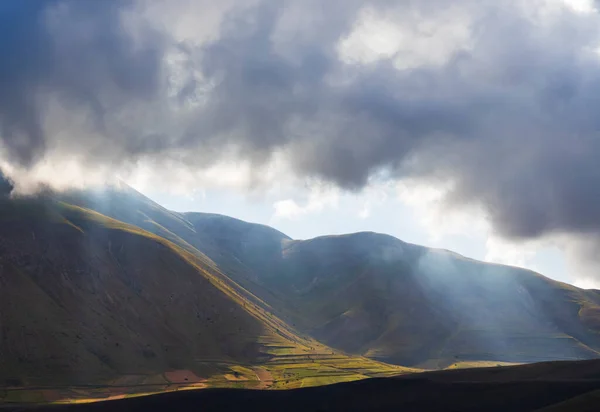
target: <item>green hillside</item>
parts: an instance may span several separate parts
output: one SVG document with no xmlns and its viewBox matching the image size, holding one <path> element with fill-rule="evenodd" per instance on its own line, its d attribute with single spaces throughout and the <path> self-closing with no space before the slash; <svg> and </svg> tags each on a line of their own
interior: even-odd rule
<svg viewBox="0 0 600 412">
<path fill-rule="evenodd" d="M 202 254 L 142 229 L 91 210 L 59 201 L 47 196 L 35 198 L 0 199 L 0 377 L 1 401 L 41 401 L 54 399 L 99 398 L 126 393 L 153 392 L 182 388 L 235 386 L 263 388 L 305 386 L 401 373 L 406 369 L 338 353 L 312 339 L 298 336 L 291 328 L 267 310 L 268 306 L 226 277 Z"/>
<path fill-rule="evenodd" d="M 275 328 L 258 318 L 235 298 L 220 291 L 210 273 L 173 244 L 136 228 L 83 209 L 62 205 L 24 201 L 3 203 L 0 220 L 1 280 L 2 367 L 0 371 L 4 378 L 23 381 L 29 384 L 40 382 L 95 382 L 127 374 L 156 373 L 171 369 L 194 369 L 196 359 L 255 361 L 268 349 L 259 345 L 261 341 L 290 342 L 275 333 Z"/>
<path fill-rule="evenodd" d="M 247 298 L 267 312 L 275 312 L 287 319 L 285 302 L 280 301 L 281 297 L 262 285 L 260 277 L 255 272 L 261 273 L 273 270 L 273 261 L 269 256 L 279 257 L 282 239 L 290 239 L 283 234 L 267 226 L 251 224 L 225 216 L 199 213 L 182 214 L 170 211 L 154 202 L 125 184 L 86 192 L 76 191 L 56 195 L 65 202 L 93 210 L 115 219 L 141 228 L 149 232 L 169 240 L 195 255 L 214 270 L 222 274 L 221 279 L 241 291 Z"/>
</svg>

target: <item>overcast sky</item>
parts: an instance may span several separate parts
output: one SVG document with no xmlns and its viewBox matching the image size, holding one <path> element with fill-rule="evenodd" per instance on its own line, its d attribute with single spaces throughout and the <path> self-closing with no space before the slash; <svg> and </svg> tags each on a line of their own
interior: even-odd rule
<svg viewBox="0 0 600 412">
<path fill-rule="evenodd" d="M 217 212 L 272 225 L 295 238 L 367 230 L 388 233 L 410 242 L 450 249 L 470 257 L 531 268 L 554 278 L 590 287 L 600 283 L 600 81 L 600 15 L 593 0 L 221 0 L 2 0 L 0 4 L 0 168 L 14 179 L 20 192 L 34 191 L 40 182 L 59 188 L 97 184 L 116 175 L 172 210 Z"/>
</svg>

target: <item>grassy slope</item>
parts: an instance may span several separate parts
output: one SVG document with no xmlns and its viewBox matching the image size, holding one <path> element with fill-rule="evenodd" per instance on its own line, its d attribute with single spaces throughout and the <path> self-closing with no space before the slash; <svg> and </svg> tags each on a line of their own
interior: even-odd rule
<svg viewBox="0 0 600 412">
<path fill-rule="evenodd" d="M 33 401 L 51 398 L 104 397 L 115 391 L 104 385 L 129 375 L 131 382 L 121 387 L 121 392 L 159 391 L 187 385 L 164 377 L 165 371 L 187 371 L 201 378 L 200 386 L 290 387 L 359 379 L 364 377 L 402 373 L 405 369 L 337 353 L 313 340 L 297 336 L 291 328 L 255 301 L 260 301 L 229 280 L 205 257 L 155 234 L 84 208 L 48 199 L 5 201 L 0 202 L 0 380 L 5 401 Z M 270 382 L 262 382 L 256 375 L 263 371 Z M 249 377 L 235 368 L 252 371 Z"/>
<path fill-rule="evenodd" d="M 30 384 L 38 382 L 92 382 L 126 373 L 148 373 L 193 367 L 195 358 L 250 361 L 259 358 L 264 349 L 255 343 L 260 340 L 277 342 L 281 340 L 270 325 L 266 325 L 232 296 L 228 296 L 214 286 L 214 281 L 205 270 L 169 242 L 132 227 L 85 210 L 57 204 L 27 202 L 3 204 L 0 244 L 2 248 L 2 311 L 2 377 L 22 380 Z M 40 208 L 30 216 L 23 213 L 24 208 Z"/>
</svg>

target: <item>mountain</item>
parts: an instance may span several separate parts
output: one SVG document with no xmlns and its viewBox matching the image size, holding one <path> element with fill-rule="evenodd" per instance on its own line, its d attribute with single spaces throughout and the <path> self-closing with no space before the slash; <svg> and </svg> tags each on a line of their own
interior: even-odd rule
<svg viewBox="0 0 600 412">
<path fill-rule="evenodd" d="M 188 213 L 180 215 L 192 225 L 197 234 L 187 240 L 208 256 L 233 279 L 269 303 L 276 313 L 299 330 L 334 348 L 388 362 L 427 367 L 443 367 L 457 362 L 489 360 L 512 362 L 528 362 L 559 359 L 577 359 L 598 357 L 600 348 L 600 292 L 593 290 L 583 290 L 524 269 L 478 262 L 447 251 L 431 249 L 406 243 L 390 236 L 373 233 L 358 233 L 341 236 L 327 236 L 303 241 L 295 240 L 271 228 L 213 214 Z"/>
<path fill-rule="evenodd" d="M 443 364 L 457 360 L 492 360 L 522 362 L 557 359 L 572 359 L 596 357 L 600 344 L 596 320 L 600 295 L 594 291 L 584 291 L 549 279 L 529 271 L 473 261 L 443 250 L 434 250 L 407 244 L 391 237 L 370 233 L 360 233 L 348 236 L 319 238 L 302 242 L 293 242 L 283 249 L 283 274 L 294 278 L 294 284 L 272 278 L 267 281 L 280 291 L 305 314 L 312 335 L 331 346 L 383 360 L 406 365 L 426 363 L 434 367 L 438 358 Z"/>
<path fill-rule="evenodd" d="M 444 367 L 458 362 L 483 361 L 527 362 L 598 357 L 600 349 L 600 292 L 593 290 L 582 290 L 524 269 L 478 262 L 447 251 L 431 249 L 407 243 L 390 236 L 368 232 L 337 236 L 327 236 L 302 241 L 293 239 L 270 227 L 215 214 L 169 212 L 127 186 L 107 193 L 94 207 L 109 215 L 136 225 L 201 252 L 230 279 L 255 296 L 265 309 L 277 315 L 303 336 L 314 338 L 338 350 L 396 364 L 431 368 Z"/>
<path fill-rule="evenodd" d="M 39 406 L 15 409 L 19 411 L 35 411 L 74 412 L 196 410 L 200 405 L 203 412 L 237 410 L 266 412 L 273 411 L 330 411 L 407 411 L 436 412 L 459 411 L 464 412 L 495 411 L 528 412 L 596 412 L 600 403 L 600 362 L 596 360 L 574 362 L 553 362 L 504 367 L 452 370 L 403 375 L 399 377 L 379 378 L 325 386 L 284 391 L 263 391 L 232 389 L 210 389 L 199 391 L 185 391 L 86 404 Z"/>
<path fill-rule="evenodd" d="M 220 291 L 208 266 L 173 244 L 140 229 L 86 210 L 64 204 L 25 200 L 4 202 L 0 211 L 0 302 L 2 375 L 14 378 L 25 377 L 32 381 L 70 382 L 74 379 L 94 382 L 126 374 L 159 373 L 165 370 L 193 368 L 197 359 L 212 359 L 254 361 L 261 356 L 260 339 L 279 340 L 274 328 L 252 315 L 239 300 Z"/>
<path fill-rule="evenodd" d="M 167 229 L 151 220 L 151 215 L 170 227 L 189 227 L 178 216 L 136 196 L 126 195 L 121 209 L 118 202 L 101 202 L 96 193 L 77 195 L 102 210 L 139 224 L 134 225 L 67 201 L 74 194 L 48 194 L 23 198 L 0 197 L 0 387 L 0 401 L 24 401 L 107 396 L 113 391 L 160 391 L 192 384 L 196 387 L 241 385 L 247 387 L 290 387 L 402 373 L 406 369 L 336 352 L 307 336 L 302 336 L 271 312 L 267 304 L 228 278 L 211 260 Z M 145 213 L 128 207 L 141 201 Z"/>
<path fill-rule="evenodd" d="M 170 390 L 192 381 L 198 386 L 227 386 L 291 388 L 409 372 L 405 366 L 430 369 L 475 365 L 600 357 L 600 292 L 593 290 L 582 290 L 526 270 L 474 261 L 453 253 L 410 244 L 390 236 L 367 232 L 297 241 L 272 228 L 216 214 L 172 212 L 123 184 L 101 189 L 60 193 L 45 192 L 35 197 L 13 198 L 0 194 L 0 382 L 4 381 L 7 399 L 47 399 L 50 383 L 53 398 L 105 396 L 110 385 L 135 392 Z"/>
</svg>

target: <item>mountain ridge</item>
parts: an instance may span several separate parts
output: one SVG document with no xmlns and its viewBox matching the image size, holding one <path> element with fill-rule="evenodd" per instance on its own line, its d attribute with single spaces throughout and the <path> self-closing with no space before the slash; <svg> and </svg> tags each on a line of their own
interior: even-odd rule
<svg viewBox="0 0 600 412">
<path fill-rule="evenodd" d="M 306 261 L 323 262 L 323 254 L 330 255 L 332 250 L 336 249 L 336 253 L 340 253 L 340 249 L 348 248 L 347 252 L 342 251 L 339 260 L 330 262 L 332 270 L 336 273 L 347 273 L 352 269 L 340 267 L 353 259 L 357 265 L 363 265 L 363 270 L 379 270 L 374 268 L 368 269 L 364 266 L 369 259 L 372 265 L 379 266 L 381 270 L 384 265 L 403 263 L 403 255 L 413 254 L 412 259 L 406 270 L 412 270 L 416 268 L 429 274 L 429 278 L 419 280 L 411 287 L 415 289 L 434 286 L 438 294 L 442 292 L 436 283 L 443 282 L 443 278 L 435 280 L 432 273 L 436 271 L 435 265 L 449 264 L 448 270 L 458 271 L 452 281 L 453 283 L 446 285 L 449 290 L 455 289 L 454 302 L 449 302 L 447 310 L 461 306 L 460 293 L 468 293 L 469 283 L 479 284 L 479 288 L 491 293 L 494 285 L 488 285 L 472 273 L 467 275 L 469 271 L 489 272 L 487 278 L 503 288 L 512 288 L 515 294 L 524 294 L 523 300 L 528 295 L 533 288 L 539 292 L 543 287 L 545 291 L 534 298 L 536 307 L 532 309 L 526 309 L 527 305 L 522 299 L 521 305 L 526 305 L 522 308 L 525 317 L 530 316 L 532 322 L 536 322 L 534 318 L 539 318 L 540 314 L 534 313 L 527 315 L 527 310 L 537 311 L 542 313 L 549 304 L 543 294 L 553 294 L 558 299 L 567 299 L 567 301 L 580 300 L 588 302 L 578 308 L 578 312 L 585 313 L 585 307 L 591 307 L 589 317 L 584 317 L 586 322 L 593 323 L 599 302 L 598 292 L 594 290 L 583 290 L 563 282 L 555 281 L 536 272 L 526 269 L 506 265 L 485 263 L 444 249 L 435 249 L 409 243 L 392 236 L 369 231 L 339 235 L 327 235 L 305 240 L 287 240 L 281 244 L 280 250 L 274 250 L 266 260 L 270 263 L 266 265 L 253 266 L 251 261 L 245 260 L 243 255 L 236 254 L 235 248 L 230 249 L 236 258 L 249 267 L 247 277 L 261 284 L 271 291 L 276 290 L 283 296 L 280 300 L 289 304 L 301 295 L 303 300 L 307 298 L 306 292 L 315 285 L 315 278 L 308 279 L 294 290 L 289 289 L 289 284 L 282 285 L 288 290 L 283 290 L 276 284 L 277 278 L 281 278 L 286 271 L 281 265 L 286 265 L 285 260 L 294 259 L 294 256 L 304 256 L 299 258 L 307 265 Z M 374 357 L 378 359 L 404 364 L 412 364 L 410 360 L 405 357 L 398 359 L 386 357 L 380 358 L 374 355 L 378 352 L 373 349 L 355 352 L 360 349 L 354 347 L 350 348 L 345 345 L 336 346 L 335 339 L 330 336 L 324 336 L 315 327 L 319 330 L 318 324 L 324 329 L 331 328 L 334 324 L 341 328 L 357 326 L 355 325 L 342 326 L 321 320 L 300 328 L 331 345 L 350 352 Z M 570 331 L 566 336 L 575 333 L 571 346 L 572 356 L 598 356 L 597 350 L 598 346 L 597 331 L 591 334 L 568 327 Z M 538 327 L 549 340 L 553 330 L 559 330 L 569 324 L 552 308 L 553 314 L 548 322 L 540 317 L 540 321 L 561 324 L 547 327 Z M 504 360 L 535 361 L 534 351 L 530 350 L 528 355 L 513 357 L 500 357 Z M 346 317 L 361 313 L 361 309 L 353 311 L 349 306 L 343 310 L 339 310 L 339 314 Z M 228 221 L 233 225 L 242 225 L 247 226 L 247 230 L 257 224 L 236 220 Z M 199 245 L 198 248 L 206 253 L 215 261 L 219 261 L 219 256 L 213 255 L 210 250 Z M 454 357 L 461 358 L 459 353 L 445 355 L 446 360 L 442 364 L 450 362 Z M 297 282 L 300 278 L 297 270 L 289 277 Z M 357 341 L 343 334 L 338 340 L 351 341 Z M 292 316 L 291 323 L 302 323 L 301 318 Z M 516 311 L 512 317 L 515 323 L 521 315 Z M 361 293 L 371 287 L 372 283 L 368 283 L 362 288 Z M 373 322 L 365 318 L 354 323 Z M 314 268 L 306 267 L 307 273 L 314 273 Z M 213 229 L 219 232 L 227 232 L 227 228 Z M 330 280 L 332 276 L 321 277 L 321 281 Z M 488 340 L 497 338 L 491 337 L 479 337 L 479 339 Z M 332 245 L 332 243 L 345 243 L 342 247 Z M 236 278 L 236 274 L 232 272 L 231 276 L 242 282 L 245 280 Z M 457 285 L 462 284 L 463 290 L 457 290 Z M 293 264 L 287 266 L 297 266 L 301 264 L 297 261 Z M 493 312 L 489 312 L 488 317 L 494 319 Z M 579 322 L 579 317 L 572 317 L 573 321 Z M 297 312 L 299 308 L 295 307 L 289 311 Z M 359 333 L 365 333 L 364 328 L 359 328 Z M 506 272 L 508 276 L 502 276 L 499 272 Z M 478 304 L 485 307 L 486 303 L 482 301 Z M 305 317 L 307 308 L 304 308 L 303 317 Z M 386 270 L 397 270 L 388 266 Z M 494 358 L 494 354 L 483 356 Z M 351 283 L 349 278 L 343 284 Z M 268 275 L 269 271 L 278 275 Z M 424 265 L 431 266 L 423 270 Z M 461 282 L 465 276 L 469 279 Z M 198 218 L 202 214 L 195 213 Z M 314 312 L 309 316 L 317 316 Z M 516 341 L 516 337 L 508 340 Z M 429 285 L 422 284 L 425 280 Z M 470 311 L 465 307 L 465 313 Z M 361 281 L 359 276 L 356 281 Z M 221 233 L 217 236 L 225 236 Z M 362 258 L 356 258 L 362 254 Z M 512 327 L 508 324 L 504 327 Z"/>
</svg>

